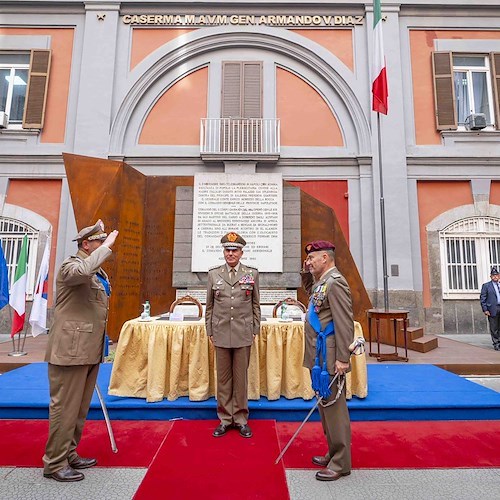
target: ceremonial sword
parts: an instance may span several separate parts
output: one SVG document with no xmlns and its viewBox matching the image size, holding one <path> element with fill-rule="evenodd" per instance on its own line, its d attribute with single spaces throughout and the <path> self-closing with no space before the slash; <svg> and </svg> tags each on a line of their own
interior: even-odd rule
<svg viewBox="0 0 500 500">
<path fill-rule="evenodd" d="M 323 397 L 318 397 L 316 402 L 300 425 L 295 432 L 281 452 L 275 461 L 275 465 L 280 461 L 288 449 L 312 414 L 319 405 L 323 400 Z M 349 347 L 351 355 L 358 355 L 363 353 L 364 349 L 365 339 L 362 337 L 356 337 Z M 328 387 L 330 388 L 335 381 L 339 378 L 339 373 L 336 373 L 332 380 L 330 382 Z M 337 394 L 338 399 L 339 394 Z"/>
<path fill-rule="evenodd" d="M 95 387 L 103 412 L 110 440 L 111 446 L 113 453 L 117 453 L 118 451 L 115 440 L 112 428 L 111 423 L 103 397 L 97 382 L 96 381 Z"/>
</svg>

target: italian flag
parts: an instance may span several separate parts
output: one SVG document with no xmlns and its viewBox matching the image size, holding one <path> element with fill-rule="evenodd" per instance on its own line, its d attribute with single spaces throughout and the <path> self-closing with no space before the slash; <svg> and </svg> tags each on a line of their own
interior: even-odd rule
<svg viewBox="0 0 500 500">
<path fill-rule="evenodd" d="M 388 91 L 386 65 L 383 43 L 381 4 L 381 0 L 374 0 L 374 34 L 373 38 L 374 44 L 374 50 L 372 74 L 372 87 L 373 101 L 372 110 L 387 115 L 388 109 Z"/>
<path fill-rule="evenodd" d="M 26 234 L 23 239 L 23 240 L 15 274 L 14 282 L 11 289 L 9 303 L 14 310 L 12 321 L 11 337 L 14 337 L 15 334 L 23 330 L 25 319 L 26 291 L 27 273 L 27 268 L 28 240 Z"/>
</svg>

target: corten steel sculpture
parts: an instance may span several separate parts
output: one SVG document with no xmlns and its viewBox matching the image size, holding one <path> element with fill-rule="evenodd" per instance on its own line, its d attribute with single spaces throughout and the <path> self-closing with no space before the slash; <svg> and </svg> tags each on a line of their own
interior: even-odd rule
<svg viewBox="0 0 500 500">
<path fill-rule="evenodd" d="M 105 265 L 106 271 L 110 276 L 113 287 L 110 304 L 110 318 L 108 324 L 108 334 L 113 340 L 117 340 L 122 324 L 127 320 L 140 315 L 142 302 L 150 300 L 152 315 L 164 312 L 175 299 L 175 290 L 172 286 L 172 278 L 176 190 L 178 186 L 194 186 L 193 176 L 146 176 L 124 162 L 67 154 L 63 154 L 66 171 L 77 227 L 83 227 L 100 218 L 105 222 L 107 229 L 118 229 L 120 234 L 114 247 L 113 256 Z M 309 240 L 326 239 L 335 241 L 337 266 L 347 279 L 352 290 L 354 315 L 366 331 L 366 310 L 371 308 L 371 304 L 333 210 L 314 198 L 302 192 L 301 197 L 302 248 Z M 307 296 L 299 290 L 299 300 L 307 304 Z"/>
</svg>

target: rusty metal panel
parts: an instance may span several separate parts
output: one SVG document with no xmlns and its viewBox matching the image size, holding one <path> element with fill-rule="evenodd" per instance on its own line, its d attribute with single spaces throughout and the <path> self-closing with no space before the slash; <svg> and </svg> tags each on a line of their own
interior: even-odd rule
<svg viewBox="0 0 500 500">
<path fill-rule="evenodd" d="M 315 240 L 329 240 L 335 244 L 336 266 L 348 281 L 352 294 L 354 319 L 360 323 L 366 336 L 368 331 L 366 312 L 372 305 L 356 265 L 353 259 L 348 245 L 334 211 L 329 207 L 301 190 L 301 235 L 303 260 L 306 256 L 303 249 L 308 242 Z M 298 291 L 298 299 L 304 303 L 308 303 L 308 297 L 302 289 Z"/>
<path fill-rule="evenodd" d="M 175 290 L 172 286 L 172 269 L 174 238 L 175 196 L 177 186 L 193 186 L 193 177 L 146 176 L 124 162 L 64 154 L 64 160 L 77 225 L 80 229 L 102 218 L 108 230 L 117 229 L 120 234 L 113 248 L 113 255 L 103 266 L 109 275 L 113 290 L 110 303 L 110 315 L 108 325 L 108 333 L 113 340 L 117 340 L 124 322 L 139 315 L 142 310 L 141 304 L 146 300 L 150 301 L 152 314 L 158 314 L 169 309 L 170 305 L 175 299 Z"/>
<path fill-rule="evenodd" d="M 175 299 L 175 290 L 172 286 L 174 236 L 176 191 L 177 186 L 193 186 L 194 177 L 171 176 L 152 176 L 148 178 L 145 201 L 146 211 L 145 237 L 143 254 L 144 264 L 142 274 L 142 298 L 150 301 L 152 314 L 159 314 L 163 312 L 168 312 L 171 304 Z"/>
</svg>

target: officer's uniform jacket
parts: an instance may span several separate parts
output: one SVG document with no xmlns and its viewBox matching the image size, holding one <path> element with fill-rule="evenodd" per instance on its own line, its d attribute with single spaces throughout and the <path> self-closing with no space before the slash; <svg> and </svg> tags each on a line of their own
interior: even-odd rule
<svg viewBox="0 0 500 500">
<path fill-rule="evenodd" d="M 77 254 L 66 259 L 63 263 L 59 271 L 56 282 L 57 293 L 54 314 L 54 322 L 49 332 L 49 338 L 45 360 L 51 364 L 64 366 L 77 365 L 97 364 L 102 361 L 105 331 L 107 322 L 109 298 L 103 285 L 96 275 L 97 271 L 107 279 L 107 274 L 99 267 L 112 253 L 108 247 L 101 246 L 88 255 L 83 250 L 79 250 Z"/>
<path fill-rule="evenodd" d="M 327 336 L 326 340 L 327 346 L 327 365 L 328 371 L 332 376 L 335 372 L 335 363 L 336 359 L 347 364 L 350 360 L 349 346 L 352 342 L 354 337 L 354 329 L 351 294 L 347 281 L 339 272 L 335 266 L 316 282 L 313 282 L 312 274 L 308 272 L 301 272 L 302 283 L 310 298 L 309 307 L 311 302 L 319 308 L 318 314 L 322 330 L 333 320 L 336 334 Z M 307 320 L 305 326 L 305 347 L 304 364 L 306 368 L 312 369 L 315 363 L 317 334 Z"/>
<path fill-rule="evenodd" d="M 259 286 L 259 274 L 257 269 L 240 263 L 239 268 L 234 278 L 232 280 L 226 264 L 210 269 L 208 275 L 206 309 L 205 313 L 207 334 L 212 337 L 213 342 L 216 347 L 229 348 L 237 348 L 253 345 L 253 336 L 259 334 L 261 316 Z"/>
</svg>

